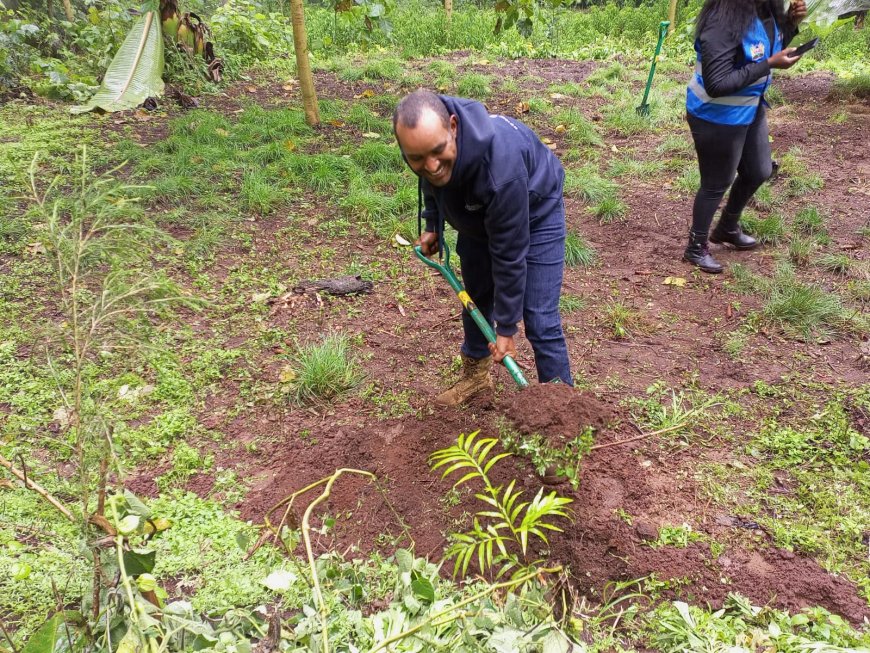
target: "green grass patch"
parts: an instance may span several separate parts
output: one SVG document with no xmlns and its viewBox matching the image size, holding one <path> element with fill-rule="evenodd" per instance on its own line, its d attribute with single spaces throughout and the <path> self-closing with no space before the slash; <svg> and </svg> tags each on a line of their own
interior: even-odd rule
<svg viewBox="0 0 870 653">
<path fill-rule="evenodd" d="M 346 337 L 339 335 L 331 335 L 316 343 L 299 347 L 285 377 L 287 392 L 293 401 L 300 404 L 332 400 L 350 391 L 361 382 L 363 375 L 350 351 L 350 345 Z"/>
<path fill-rule="evenodd" d="M 594 248 L 580 235 L 574 232 L 569 232 L 566 237 L 565 246 L 565 263 L 570 267 L 580 266 L 587 267 L 594 265 L 597 259 L 597 254 Z"/>
</svg>

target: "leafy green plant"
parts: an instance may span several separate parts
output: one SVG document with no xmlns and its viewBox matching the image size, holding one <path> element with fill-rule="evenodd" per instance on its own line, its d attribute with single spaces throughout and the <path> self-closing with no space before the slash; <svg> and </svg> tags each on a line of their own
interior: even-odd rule
<svg viewBox="0 0 870 653">
<path fill-rule="evenodd" d="M 612 334 L 616 338 L 626 338 L 646 329 L 647 325 L 638 312 L 622 302 L 612 300 L 607 303 L 603 310 L 603 320 Z"/>
<path fill-rule="evenodd" d="M 566 442 L 560 447 L 554 446 L 547 438 L 540 434 L 523 435 L 506 424 L 499 424 L 500 438 L 505 450 L 516 455 L 522 456 L 529 460 L 539 475 L 554 476 L 566 479 L 575 490 L 580 486 L 580 465 L 582 458 L 590 452 L 594 437 L 594 428 L 586 427 L 577 436 Z"/>
<path fill-rule="evenodd" d="M 286 390 L 295 402 L 303 403 L 328 400 L 338 397 L 356 387 L 361 381 L 363 376 L 356 363 L 349 355 L 350 346 L 347 338 L 341 335 L 332 335 L 324 337 L 321 342 L 298 347 L 294 361 L 283 375 Z"/>
<path fill-rule="evenodd" d="M 679 526 L 665 525 L 660 528 L 657 539 L 651 542 L 650 546 L 654 548 L 659 548 L 667 546 L 678 548 L 686 548 L 691 542 L 695 542 L 703 539 L 703 535 L 693 530 L 690 525 L 685 523 Z"/>
<path fill-rule="evenodd" d="M 456 488 L 469 481 L 476 480 L 483 484 L 483 491 L 475 494 L 476 498 L 487 505 L 489 509 L 478 511 L 473 517 L 473 526 L 469 532 L 454 534 L 454 542 L 445 553 L 455 561 L 455 573 L 466 574 L 472 559 L 476 560 L 481 573 L 486 573 L 498 565 L 497 578 L 515 567 L 526 567 L 530 536 L 534 536 L 544 543 L 548 543 L 546 531 L 562 531 L 560 527 L 552 523 L 552 519 L 569 517 L 566 507 L 573 501 L 551 492 L 545 496 L 543 486 L 531 501 L 521 501 L 523 491 L 515 490 L 516 480 L 512 480 L 506 487 L 494 484 L 489 474 L 495 464 L 511 455 L 505 452 L 489 457 L 498 440 L 494 438 L 478 438 L 479 430 L 467 435 L 461 433 L 455 445 L 436 451 L 430 456 L 429 463 L 433 471 L 444 467 L 442 479 L 459 470 L 464 473 L 452 486 Z"/>
</svg>

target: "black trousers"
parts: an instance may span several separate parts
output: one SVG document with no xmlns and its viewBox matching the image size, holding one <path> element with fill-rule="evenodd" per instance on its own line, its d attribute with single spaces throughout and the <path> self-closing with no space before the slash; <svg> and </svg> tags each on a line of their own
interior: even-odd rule
<svg viewBox="0 0 870 653">
<path fill-rule="evenodd" d="M 751 125 L 724 125 L 712 123 L 687 113 L 687 118 L 694 141 L 700 172 L 700 188 L 695 198 L 693 209 L 692 231 L 700 235 L 707 234 L 718 206 L 730 185 L 731 189 L 722 218 L 735 224 L 749 200 L 757 190 L 772 174 L 772 162 L 765 105 L 761 104 L 758 109 L 755 119 Z"/>
</svg>

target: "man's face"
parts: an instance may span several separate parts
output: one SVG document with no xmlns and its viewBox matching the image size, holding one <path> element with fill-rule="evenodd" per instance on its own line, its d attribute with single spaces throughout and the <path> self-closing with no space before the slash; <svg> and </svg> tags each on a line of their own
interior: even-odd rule
<svg viewBox="0 0 870 653">
<path fill-rule="evenodd" d="M 415 128 L 410 128 L 399 122 L 396 127 L 396 137 L 407 162 L 414 172 L 428 181 L 434 186 L 444 186 L 450 181 L 457 154 L 456 140 L 457 128 L 457 119 L 455 115 L 451 116 L 449 124 L 446 128 L 436 113 L 427 109 L 421 115 Z"/>
</svg>

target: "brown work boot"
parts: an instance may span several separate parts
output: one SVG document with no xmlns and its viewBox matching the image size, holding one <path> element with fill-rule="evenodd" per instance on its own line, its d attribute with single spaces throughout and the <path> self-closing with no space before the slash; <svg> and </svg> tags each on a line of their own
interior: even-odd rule
<svg viewBox="0 0 870 653">
<path fill-rule="evenodd" d="M 481 359 L 473 359 L 461 353 L 462 365 L 462 376 L 459 381 L 446 391 L 440 394 L 435 400 L 435 404 L 439 406 L 454 406 L 463 403 L 475 395 L 485 390 L 494 391 L 494 384 L 490 374 L 493 361 L 491 355 Z"/>
</svg>

